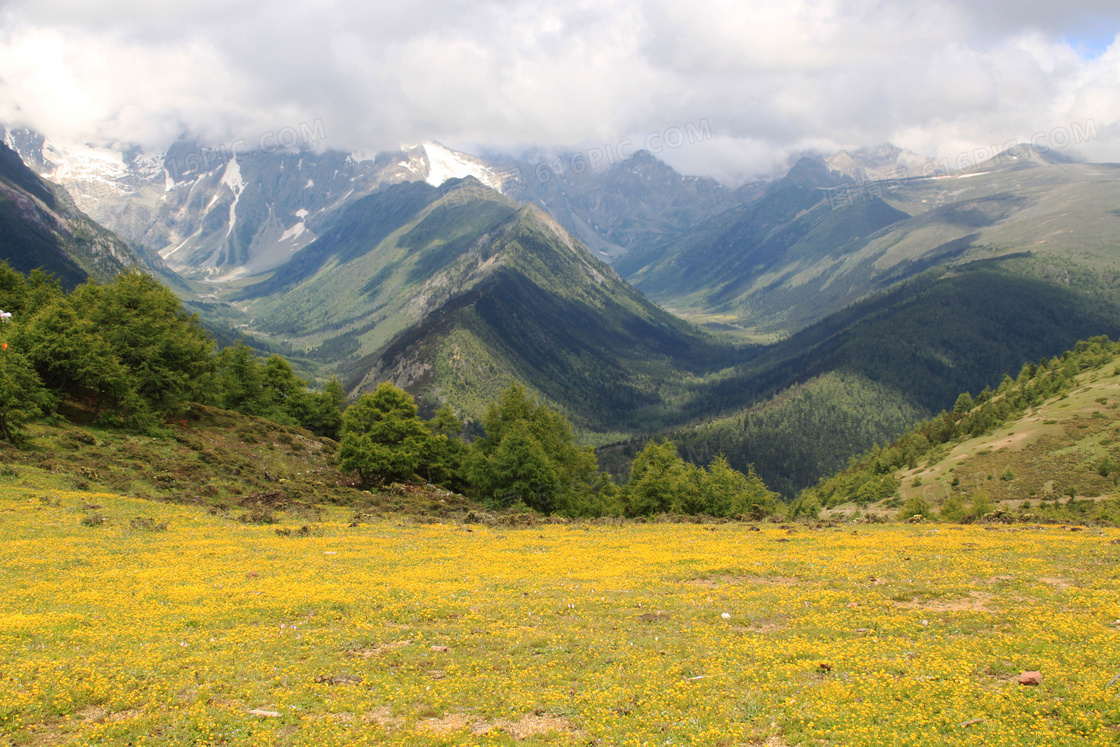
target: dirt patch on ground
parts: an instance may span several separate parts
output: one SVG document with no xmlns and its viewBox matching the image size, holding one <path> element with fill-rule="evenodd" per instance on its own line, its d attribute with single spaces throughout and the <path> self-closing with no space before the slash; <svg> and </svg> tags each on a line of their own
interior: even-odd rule
<svg viewBox="0 0 1120 747">
<path fill-rule="evenodd" d="M 771 619 L 759 619 L 745 622 L 743 625 L 734 625 L 729 628 L 736 633 L 748 634 L 769 633 L 786 629 L 788 626 L 785 620 Z"/>
<path fill-rule="evenodd" d="M 899 607 L 910 609 L 917 609 L 934 612 L 958 612 L 971 611 L 975 612 L 986 611 L 985 605 L 994 595 L 978 592 L 970 592 L 968 597 L 949 599 L 936 599 L 914 600 L 898 603 Z"/>
<path fill-rule="evenodd" d="M 567 719 L 547 715 L 527 714 L 517 721 L 500 720 L 493 722 L 493 727 L 509 734 L 516 739 L 521 740 L 534 736 L 546 734 L 551 731 L 562 732 L 573 730 L 573 725 Z"/>
<path fill-rule="evenodd" d="M 404 727 L 405 721 L 402 717 L 394 716 L 389 706 L 382 706 L 364 714 L 362 718 L 367 723 L 374 723 L 386 729 L 398 729 Z"/>
<path fill-rule="evenodd" d="M 1075 582 L 1069 579 L 1053 577 L 1045 577 L 1037 579 L 1040 581 L 1061 590 L 1068 589 L 1077 585 Z"/>
<path fill-rule="evenodd" d="M 717 588 L 728 585 L 794 585 L 798 583 L 798 579 L 784 576 L 742 576 L 721 575 L 688 580 L 687 584 L 704 588 Z"/>
<path fill-rule="evenodd" d="M 462 713 L 453 713 L 440 718 L 429 718 L 418 723 L 417 729 L 441 734 L 454 731 L 468 730 L 475 735 L 480 735 L 495 731 L 504 732 L 518 740 L 522 740 L 552 732 L 571 732 L 575 730 L 573 724 L 565 718 L 544 714 L 533 713 L 524 715 L 518 720 L 498 719 L 491 722 L 479 720 Z"/>
<path fill-rule="evenodd" d="M 75 713 L 83 722 L 90 723 L 95 723 L 104 720 L 107 710 L 99 706 L 90 705 L 83 708 Z"/>
<path fill-rule="evenodd" d="M 458 713 L 449 714 L 441 718 L 430 718 L 420 721 L 417 725 L 417 730 L 424 730 L 442 734 L 447 732 L 467 729 L 471 725 L 471 720 L 466 714 Z"/>
<path fill-rule="evenodd" d="M 118 712 L 110 713 L 105 708 L 100 706 L 90 705 L 82 709 L 75 714 L 85 723 L 118 722 L 138 717 L 142 712 L 133 709 Z"/>
<path fill-rule="evenodd" d="M 402 648 L 412 644 L 410 640 L 401 640 L 392 642 L 384 643 L 368 648 L 362 648 L 350 650 L 345 653 L 349 656 L 360 658 L 371 658 L 379 656 L 387 652 Z"/>
</svg>

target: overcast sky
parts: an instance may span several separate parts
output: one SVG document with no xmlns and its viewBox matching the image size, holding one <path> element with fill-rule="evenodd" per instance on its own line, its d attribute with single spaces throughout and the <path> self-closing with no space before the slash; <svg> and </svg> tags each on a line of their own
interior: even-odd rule
<svg viewBox="0 0 1120 747">
<path fill-rule="evenodd" d="M 680 170 L 733 182 L 772 171 L 794 154 L 892 142 L 925 155 L 945 157 L 1075 125 L 1097 136 L 1069 150 L 1089 159 L 1120 161 L 1120 6 L 1116 0 L 1033 0 L 882 2 L 872 0 L 740 1 L 647 0 L 436 2 L 432 0 L 196 0 L 0 0 L 0 122 L 29 125 L 57 138 L 163 146 L 186 131 L 215 145 L 314 123 L 330 148 L 374 151 L 431 138 L 460 149 L 517 152 L 532 146 L 600 147 L 691 126 L 711 137 L 659 153 Z"/>
</svg>

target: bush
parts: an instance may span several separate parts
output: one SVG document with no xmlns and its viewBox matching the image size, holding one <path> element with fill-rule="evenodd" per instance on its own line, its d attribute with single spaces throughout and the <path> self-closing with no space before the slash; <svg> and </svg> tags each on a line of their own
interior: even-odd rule
<svg viewBox="0 0 1120 747">
<path fill-rule="evenodd" d="M 107 517 L 99 512 L 93 511 L 95 512 L 90 512 L 84 515 L 80 521 L 81 524 L 85 526 L 99 526 L 107 522 Z"/>
<path fill-rule="evenodd" d="M 916 516 L 920 516 L 924 519 L 928 519 L 932 518 L 932 511 L 930 506 L 925 500 L 918 496 L 911 496 L 903 505 L 897 514 L 897 518 L 904 521 L 909 520 Z"/>
<path fill-rule="evenodd" d="M 417 416 L 418 409 L 411 395 L 386 381 L 372 393 L 363 394 L 344 414 L 342 426 L 342 439 L 339 450 L 341 466 L 358 474 L 363 484 L 369 486 L 410 480 L 423 466 L 431 465 L 442 445 L 448 440 L 444 436 L 434 437 L 426 423 Z"/>
<path fill-rule="evenodd" d="M 130 528 L 137 531 L 164 532 L 168 530 L 168 522 L 158 522 L 154 519 L 149 517 L 137 517 L 130 520 Z"/>
</svg>

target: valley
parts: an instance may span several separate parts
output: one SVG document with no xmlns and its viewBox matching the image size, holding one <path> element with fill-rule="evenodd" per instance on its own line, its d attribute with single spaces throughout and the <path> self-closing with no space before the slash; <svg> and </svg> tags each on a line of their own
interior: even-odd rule
<svg viewBox="0 0 1120 747">
<path fill-rule="evenodd" d="M 108 175 L 113 197 L 84 203 L 125 235 L 225 346 L 242 337 L 259 350 L 288 356 L 312 380 L 337 375 L 353 397 L 388 379 L 412 393 L 426 415 L 448 403 L 469 423 L 478 422 L 495 392 L 514 382 L 569 416 L 585 443 L 599 445 L 601 465 L 618 472 L 651 436 L 669 435 L 697 454 L 724 453 L 736 469 L 754 468 L 787 498 L 843 465 L 849 457 L 948 407 L 960 391 L 978 391 L 1028 361 L 1058 354 L 1090 336 L 1120 334 L 1114 166 L 1071 162 L 1058 154 L 1020 145 L 964 172 L 881 179 L 914 170 L 915 155 L 891 147 L 801 159 L 785 176 L 731 190 L 711 180 L 684 177 L 647 152 L 597 170 L 526 179 L 548 154 L 485 161 L 430 143 L 376 156 L 302 150 L 187 159 L 184 145 L 163 155 L 161 172 L 146 155 Z M 43 174 L 89 174 L 73 165 L 72 151 L 22 131 L 7 136 Z M 792 413 L 811 399 L 820 437 L 806 440 Z M 891 405 L 870 410 L 871 398 Z"/>
<path fill-rule="evenodd" d="M 597 747 L 1114 747 L 1120 736 L 1120 5 L 1088 0 L 1003 6 L 964 2 L 464 2 L 134 3 L 2 0 L 0 29 L 0 747 L 352 747 Z"/>
</svg>

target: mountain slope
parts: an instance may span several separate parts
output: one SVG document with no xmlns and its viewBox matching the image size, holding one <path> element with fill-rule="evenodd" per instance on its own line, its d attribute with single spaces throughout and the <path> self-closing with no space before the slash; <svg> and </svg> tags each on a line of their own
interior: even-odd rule
<svg viewBox="0 0 1120 747">
<path fill-rule="evenodd" d="M 330 227 L 351 203 L 390 184 L 423 180 L 438 187 L 448 179 L 473 175 L 490 187 L 501 188 L 506 179 L 481 160 L 431 141 L 371 156 L 313 148 L 326 133 L 303 126 L 280 143 L 275 136 L 247 146 L 239 140 L 227 147 L 211 148 L 183 139 L 164 152 L 147 153 L 134 146 L 97 147 L 85 144 L 55 142 L 27 129 L 6 132 L 5 140 L 37 174 L 60 183 L 93 218 L 152 255 L 159 254 L 176 272 L 202 279 L 238 277 L 262 273 L 283 264 Z"/>
<path fill-rule="evenodd" d="M 959 393 L 997 386 L 1003 374 L 1044 357 L 1059 355 L 1083 338 L 1120 334 L 1120 306 L 1106 290 L 1073 273 L 1069 286 L 1033 275 L 1035 266 L 1029 257 L 1009 257 L 947 269 L 938 267 L 849 307 L 773 345 L 753 349 L 750 360 L 690 386 L 674 400 L 676 424 L 663 431 L 688 453 L 713 455 L 722 452 L 738 470 L 753 464 L 766 483 L 789 498 L 842 466 L 855 454 L 901 435 L 917 420 L 951 407 Z M 642 440 L 615 449 L 630 456 L 641 448 Z M 610 454 L 605 463 L 616 464 L 620 457 Z"/>
<path fill-rule="evenodd" d="M 657 302 L 701 318 L 720 319 L 745 327 L 787 333 L 812 323 L 864 297 L 939 264 L 952 266 L 1027 251 L 1044 263 L 1070 260 L 1083 267 L 1120 272 L 1120 216 L 1114 209 L 1120 198 L 1120 165 L 1071 163 L 1023 146 L 964 173 L 857 183 L 819 161 L 812 168 L 820 178 L 791 186 L 790 177 L 770 187 L 763 197 L 710 219 L 687 238 L 651 256 L 637 256 L 618 265 L 623 275 Z"/>
<path fill-rule="evenodd" d="M 331 230 L 267 280 L 240 290 L 237 302 L 253 320 L 248 329 L 284 341 L 312 357 L 342 367 L 352 390 L 360 391 L 388 378 L 414 392 L 428 409 L 445 400 L 469 417 L 478 418 L 498 389 L 516 380 L 568 411 L 583 428 L 606 433 L 629 423 L 642 408 L 659 406 L 665 384 L 731 360 L 734 352 L 646 301 L 538 207 L 522 206 L 470 178 L 445 184 L 441 191 L 421 182 L 396 185 L 355 203 Z"/>
<path fill-rule="evenodd" d="M 510 194 L 521 201 L 535 203 L 552 215 L 600 258 L 613 263 L 632 251 L 643 250 L 672 241 L 707 218 L 747 199 L 751 187 L 732 190 L 707 177 L 684 176 L 646 150 L 639 150 L 627 159 L 606 165 L 589 163 L 583 154 L 527 154 L 512 169 L 521 176 L 518 190 Z"/>
<path fill-rule="evenodd" d="M 143 265 L 138 257 L 119 239 L 80 212 L 65 191 L 44 181 L 27 168 L 16 153 L 0 143 L 0 260 L 5 260 L 18 272 L 27 273 L 36 268 L 41 268 L 57 276 L 65 287 L 72 287 L 90 279 L 106 281 L 123 270 Z"/>
<path fill-rule="evenodd" d="M 1120 423 L 1120 372 L 1117 345 L 1102 337 L 1078 343 L 1071 352 L 1023 367 L 1017 379 L 1006 378 L 996 392 L 988 388 L 974 398 L 963 393 L 953 410 L 923 424 L 881 449 L 876 449 L 804 493 L 801 502 L 846 513 L 872 504 L 871 511 L 900 512 L 905 518 L 917 513 L 954 520 L 1095 520 L 1120 521 L 1120 501 L 1116 500 L 1119 451 L 1112 443 Z"/>
</svg>

